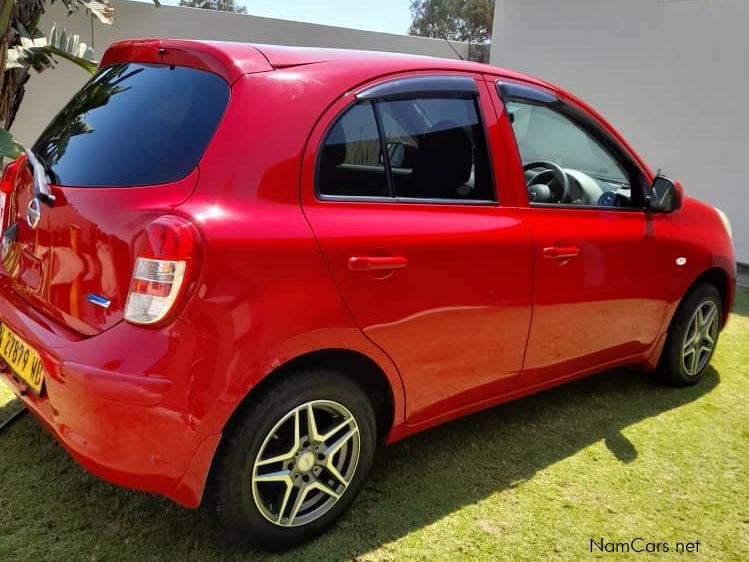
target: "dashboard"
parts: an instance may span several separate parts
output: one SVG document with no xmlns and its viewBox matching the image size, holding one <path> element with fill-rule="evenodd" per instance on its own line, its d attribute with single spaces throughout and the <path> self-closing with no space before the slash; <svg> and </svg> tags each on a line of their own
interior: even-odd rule
<svg viewBox="0 0 749 562">
<path fill-rule="evenodd" d="M 562 168 L 551 163 L 541 162 L 535 162 L 524 166 L 524 174 L 530 203 L 537 203 L 610 207 L 632 207 L 631 189 L 628 185 L 589 174 L 580 170 L 569 168 Z"/>
</svg>

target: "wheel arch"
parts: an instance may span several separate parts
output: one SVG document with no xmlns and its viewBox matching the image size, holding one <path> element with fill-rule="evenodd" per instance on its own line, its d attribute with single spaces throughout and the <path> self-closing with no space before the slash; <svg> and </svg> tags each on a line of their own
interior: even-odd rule
<svg viewBox="0 0 749 562">
<path fill-rule="evenodd" d="M 213 494 L 215 481 L 216 461 L 220 456 L 233 429 L 238 426 L 238 421 L 256 399 L 286 377 L 305 369 L 331 369 L 342 373 L 361 386 L 372 402 L 377 420 L 378 443 L 384 442 L 393 428 L 399 423 L 399 410 L 402 400 L 396 393 L 403 390 L 394 387 L 384 368 L 365 353 L 347 348 L 329 347 L 306 352 L 289 359 L 268 372 L 258 383 L 254 385 L 236 405 L 224 425 L 221 438 L 211 456 L 208 470 L 204 474 L 202 499 Z"/>
<path fill-rule="evenodd" d="M 735 290 L 729 274 L 726 270 L 721 267 L 715 266 L 705 270 L 695 278 L 684 293 L 679 302 L 679 306 L 684 299 L 696 286 L 704 283 L 708 283 L 716 287 L 720 294 L 723 308 L 721 322 L 721 329 L 724 327 L 727 321 L 732 307 Z"/>
<path fill-rule="evenodd" d="M 670 331 L 678 310 L 687 296 L 696 287 L 703 283 L 709 283 L 715 286 L 719 292 L 723 306 L 721 322 L 721 330 L 725 325 L 732 307 L 735 291 L 731 274 L 723 267 L 715 265 L 705 269 L 696 275 L 679 297 L 670 304 L 664 319 L 663 331 L 654 344 L 648 356 L 642 363 L 638 363 L 638 367 L 647 372 L 651 372 L 656 369 L 659 363 Z"/>
<path fill-rule="evenodd" d="M 265 392 L 283 378 L 302 370 L 317 369 L 326 369 L 338 371 L 361 386 L 371 401 L 377 417 L 378 438 L 382 440 L 390 431 L 395 421 L 396 400 L 393 387 L 383 368 L 373 359 L 360 351 L 344 348 L 326 348 L 307 352 L 291 358 L 271 371 L 251 389 L 238 405 L 226 424 L 227 429 L 254 398 Z"/>
</svg>

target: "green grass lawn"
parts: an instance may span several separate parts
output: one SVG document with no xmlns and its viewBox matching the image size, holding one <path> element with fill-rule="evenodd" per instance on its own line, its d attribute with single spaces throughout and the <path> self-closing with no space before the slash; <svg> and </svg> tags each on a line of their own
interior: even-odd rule
<svg viewBox="0 0 749 562">
<path fill-rule="evenodd" d="M 654 558 L 749 561 L 749 290 L 739 293 L 737 306 L 704 382 L 685 389 L 664 388 L 637 371 L 615 370 L 463 419 L 381 450 L 370 482 L 341 523 L 324 537 L 286 554 L 238 553 L 225 545 L 222 532 L 204 510 L 187 511 L 157 497 L 117 488 L 83 472 L 30 415 L 0 433 L 0 560 L 302 560 L 521 560 L 634 559 L 645 555 L 590 554 L 590 540 L 627 541 L 637 537 L 656 542 L 699 541 L 699 554 L 665 554 Z M 9 391 L 0 387 L 0 421 L 11 412 Z"/>
</svg>

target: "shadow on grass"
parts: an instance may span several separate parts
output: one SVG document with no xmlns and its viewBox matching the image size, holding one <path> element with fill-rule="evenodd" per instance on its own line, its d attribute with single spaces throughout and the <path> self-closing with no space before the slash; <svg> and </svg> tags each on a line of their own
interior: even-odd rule
<svg viewBox="0 0 749 562">
<path fill-rule="evenodd" d="M 341 523 L 320 538 L 291 552 L 278 555 L 259 553 L 240 554 L 225 545 L 223 533 L 204 510 L 185 511 L 159 498 L 116 488 L 84 474 L 67 459 L 64 453 L 29 416 L 10 429 L 15 438 L 46 443 L 47 453 L 38 453 L 35 448 L 18 446 L 11 454 L 18 456 L 10 466 L 2 465 L 2 455 L 12 452 L 4 442 L 9 436 L 0 436 L 0 497 L 12 490 L 11 509 L 5 516 L 14 520 L 28 516 L 20 506 L 39 502 L 39 486 L 8 490 L 12 482 L 24 482 L 26 467 L 42 465 L 65 466 L 56 470 L 65 474 L 44 495 L 45 510 L 41 517 L 54 518 L 58 512 L 67 516 L 55 521 L 56 551 L 68 558 L 85 554 L 85 543 L 100 544 L 103 536 L 110 545 L 122 544 L 124 551 L 110 550 L 109 556 L 143 553 L 165 560 L 190 558 L 197 559 L 350 560 L 432 523 L 457 510 L 533 477 L 537 472 L 601 440 L 620 461 L 628 464 L 638 456 L 636 448 L 620 433 L 626 427 L 698 399 L 719 384 L 719 374 L 711 366 L 699 386 L 677 389 L 662 387 L 645 374 L 625 368 L 611 371 L 446 424 L 380 451 L 370 481 Z M 18 545 L 40 538 L 20 526 L 12 540 Z"/>
</svg>

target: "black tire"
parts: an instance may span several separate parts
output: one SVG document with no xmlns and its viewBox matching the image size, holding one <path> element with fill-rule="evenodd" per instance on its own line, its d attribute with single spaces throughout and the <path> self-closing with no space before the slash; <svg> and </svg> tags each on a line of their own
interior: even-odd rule
<svg viewBox="0 0 749 562">
<path fill-rule="evenodd" d="M 319 535 L 336 521 L 353 501 L 365 482 L 371 467 L 377 443 L 376 417 L 366 393 L 356 382 L 336 371 L 315 371 L 296 372 L 265 389 L 251 400 L 229 433 L 217 459 L 214 494 L 216 514 L 237 547 L 243 549 L 253 546 L 270 550 L 279 550 L 292 547 Z M 296 408 L 310 401 L 332 401 L 345 407 L 354 419 L 358 429 L 359 458 L 349 483 L 336 502 L 316 519 L 305 524 L 291 527 L 277 525 L 265 517 L 254 500 L 252 479 L 255 462 L 266 439 L 280 421 Z"/>
<path fill-rule="evenodd" d="M 674 315 L 656 373 L 657 378 L 666 384 L 677 387 L 694 385 L 700 380 L 710 362 L 716 346 L 721 326 L 723 314 L 721 294 L 713 284 L 704 283 L 696 286 L 685 296 Z M 717 309 L 717 327 L 714 338 L 714 342 L 701 367 L 695 373 L 689 373 L 682 354 L 684 342 L 690 328 L 690 324 L 697 310 L 708 303 L 713 303 Z"/>
</svg>

